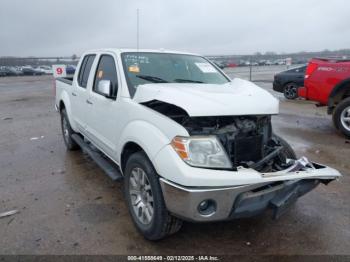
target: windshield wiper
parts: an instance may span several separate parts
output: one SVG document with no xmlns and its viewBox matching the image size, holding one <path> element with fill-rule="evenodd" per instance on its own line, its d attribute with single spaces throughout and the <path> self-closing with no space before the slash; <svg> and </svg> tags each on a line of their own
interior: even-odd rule
<svg viewBox="0 0 350 262">
<path fill-rule="evenodd" d="M 155 76 L 145 75 L 136 75 L 136 77 L 140 78 L 147 81 L 155 83 L 167 83 L 169 82 L 161 78 Z"/>
<path fill-rule="evenodd" d="M 192 80 L 188 79 L 176 79 L 173 81 L 180 83 L 205 83 L 201 81 Z"/>
</svg>

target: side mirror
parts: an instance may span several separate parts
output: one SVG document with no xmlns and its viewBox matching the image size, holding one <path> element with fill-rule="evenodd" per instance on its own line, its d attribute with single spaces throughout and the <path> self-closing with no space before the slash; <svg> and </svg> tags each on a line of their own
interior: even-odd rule
<svg viewBox="0 0 350 262">
<path fill-rule="evenodd" d="M 100 80 L 98 84 L 97 89 L 96 91 L 101 94 L 108 98 L 112 97 L 111 96 L 112 84 L 110 80 Z"/>
</svg>

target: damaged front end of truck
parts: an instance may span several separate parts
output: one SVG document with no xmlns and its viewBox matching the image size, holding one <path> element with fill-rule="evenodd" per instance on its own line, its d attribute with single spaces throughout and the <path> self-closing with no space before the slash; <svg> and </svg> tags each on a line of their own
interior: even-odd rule
<svg viewBox="0 0 350 262">
<path fill-rule="evenodd" d="M 284 140 L 273 134 L 271 124 L 271 116 L 221 116 L 199 117 L 191 117 L 183 110 L 176 106 L 159 101 L 152 101 L 143 104 L 146 106 L 169 117 L 184 127 L 188 132 L 190 136 L 216 136 L 225 150 L 227 155 L 231 161 L 232 165 L 232 170 L 237 170 L 238 167 L 252 168 L 260 172 L 276 172 L 286 169 L 291 165 L 287 163 L 287 157 L 291 158 L 295 157 L 294 153 Z"/>
<path fill-rule="evenodd" d="M 325 166 L 311 162 L 305 157 L 298 159 L 289 144 L 282 138 L 273 133 L 271 121 L 272 116 L 278 113 L 278 102 L 269 94 L 256 89 L 251 85 L 242 91 L 225 89 L 217 94 L 208 87 L 201 93 L 199 85 L 188 92 L 182 87 L 177 93 L 176 86 L 169 86 L 162 89 L 158 86 L 148 85 L 142 87 L 135 95 L 135 101 L 169 118 L 185 128 L 191 138 L 212 138 L 218 142 L 223 150 L 226 157 L 230 163 L 220 168 L 213 168 L 213 176 L 218 171 L 222 171 L 223 176 L 236 174 L 239 182 L 221 187 L 184 186 L 167 179 L 161 178 L 161 184 L 167 208 L 172 213 L 184 219 L 195 221 L 213 221 L 254 216 L 268 207 L 274 208 L 274 218 L 278 217 L 293 203 L 300 197 L 315 188 L 321 183 L 327 184 L 341 176 L 338 172 Z M 178 146 L 181 150 L 185 152 L 187 137 L 177 137 L 171 142 L 174 149 Z M 180 156 L 188 165 L 192 166 L 191 161 L 187 161 L 182 154 L 178 152 Z M 178 203 L 188 203 L 185 208 Z M 201 167 L 197 164 L 193 167 Z M 241 85 L 243 82 L 235 83 Z"/>
</svg>

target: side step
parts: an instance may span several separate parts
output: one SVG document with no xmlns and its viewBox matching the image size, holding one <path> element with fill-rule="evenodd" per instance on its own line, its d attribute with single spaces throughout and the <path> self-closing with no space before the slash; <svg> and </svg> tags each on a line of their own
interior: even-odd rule
<svg viewBox="0 0 350 262">
<path fill-rule="evenodd" d="M 100 152 L 96 151 L 85 142 L 81 136 L 77 134 L 72 134 L 72 139 L 80 146 L 82 150 L 88 154 L 103 171 L 114 181 L 118 181 L 123 179 L 123 177 L 118 168 L 118 167 L 105 158 Z"/>
</svg>

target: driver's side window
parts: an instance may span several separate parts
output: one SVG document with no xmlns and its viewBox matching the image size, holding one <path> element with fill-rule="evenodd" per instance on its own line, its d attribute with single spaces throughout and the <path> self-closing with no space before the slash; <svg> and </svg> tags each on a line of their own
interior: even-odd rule
<svg viewBox="0 0 350 262">
<path fill-rule="evenodd" d="M 118 82 L 117 71 L 114 59 L 112 56 L 108 55 L 101 55 L 100 60 L 96 71 L 94 84 L 93 89 L 93 91 L 99 94 L 98 87 L 100 81 L 107 80 L 111 82 L 111 86 L 110 97 L 115 98 L 117 97 L 118 87 Z"/>
</svg>

